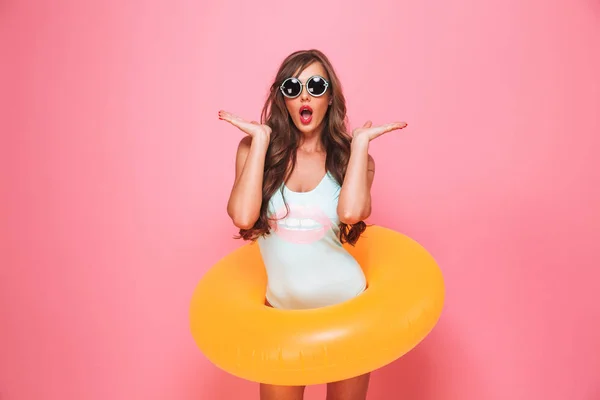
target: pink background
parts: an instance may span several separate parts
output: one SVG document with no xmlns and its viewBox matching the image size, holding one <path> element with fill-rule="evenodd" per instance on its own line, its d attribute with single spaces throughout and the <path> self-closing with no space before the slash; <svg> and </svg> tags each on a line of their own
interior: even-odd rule
<svg viewBox="0 0 600 400">
<path fill-rule="evenodd" d="M 466 400 L 594 400 L 600 399 L 600 312 L 597 244 L 600 225 L 600 167 L 596 153 L 600 147 L 600 2 L 596 0 L 470 0 L 391 2 L 174 1 L 172 2 L 69 1 L 3 2 L 0 8 L 2 93 L 0 291 L 0 400 L 258 399 L 257 386 L 217 370 L 200 355 L 188 331 L 188 301 L 197 281 L 216 260 L 243 243 L 230 239 L 235 231 L 225 210 L 233 175 L 235 147 L 243 134 L 216 118 L 220 107 L 250 118 L 258 118 L 267 87 L 280 61 L 294 49 L 317 47 L 330 55 L 344 83 L 352 127 L 372 118 L 375 124 L 405 119 L 409 128 L 377 139 L 370 148 L 377 163 L 371 222 L 394 228 L 420 241 L 437 258 L 447 280 L 447 305 L 438 327 L 419 347 L 397 362 L 373 374 L 369 399 Z M 322 398 L 324 386 L 309 387 L 306 399 Z"/>
</svg>

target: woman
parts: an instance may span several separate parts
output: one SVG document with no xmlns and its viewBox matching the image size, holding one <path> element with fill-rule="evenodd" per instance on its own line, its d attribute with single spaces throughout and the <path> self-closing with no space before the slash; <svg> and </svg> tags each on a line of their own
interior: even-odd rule
<svg viewBox="0 0 600 400">
<path fill-rule="evenodd" d="M 227 209 L 234 224 L 240 228 L 240 238 L 258 241 L 268 278 L 266 304 L 276 308 L 289 309 L 315 308 L 342 302 L 359 295 L 366 288 L 366 279 L 358 263 L 342 246 L 345 241 L 354 245 L 366 227 L 364 221 L 371 213 L 370 191 L 375 171 L 373 158 L 368 154 L 369 142 L 386 132 L 407 127 L 404 122 L 375 127 L 368 122 L 349 136 L 346 129 L 346 104 L 340 83 L 328 58 L 318 50 L 294 52 L 283 61 L 272 85 L 261 115 L 262 123 L 246 121 L 228 112 L 220 111 L 218 116 L 246 133 L 237 149 L 235 178 Z M 362 400 L 366 398 L 370 373 L 327 385 L 327 400 Z M 303 398 L 304 386 L 281 386 L 260 384 L 261 400 L 298 400 Z"/>
</svg>

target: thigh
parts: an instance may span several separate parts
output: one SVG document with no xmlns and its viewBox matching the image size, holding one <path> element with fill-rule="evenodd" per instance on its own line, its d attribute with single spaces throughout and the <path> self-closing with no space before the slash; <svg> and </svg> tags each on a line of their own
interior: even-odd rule
<svg viewBox="0 0 600 400">
<path fill-rule="evenodd" d="M 276 385 L 260 384 L 260 400 L 303 400 L 305 386 L 282 386 Z"/>
<path fill-rule="evenodd" d="M 368 388 L 370 377 L 370 372 L 359 376 L 336 382 L 327 383 L 327 400 L 365 400 L 367 395 Z"/>
</svg>

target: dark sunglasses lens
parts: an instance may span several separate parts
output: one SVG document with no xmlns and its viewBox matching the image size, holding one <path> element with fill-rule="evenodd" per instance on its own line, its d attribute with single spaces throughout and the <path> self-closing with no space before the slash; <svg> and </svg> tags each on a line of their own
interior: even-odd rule
<svg viewBox="0 0 600 400">
<path fill-rule="evenodd" d="M 291 79 L 287 79 L 283 84 L 283 92 L 286 96 L 295 97 L 299 95 L 301 91 L 301 85 L 300 83 L 297 79 L 293 78 Z"/>
<path fill-rule="evenodd" d="M 318 96 L 323 94 L 326 90 L 327 86 L 325 80 L 319 77 L 313 77 L 307 84 L 307 88 L 309 93 L 314 96 Z"/>
</svg>

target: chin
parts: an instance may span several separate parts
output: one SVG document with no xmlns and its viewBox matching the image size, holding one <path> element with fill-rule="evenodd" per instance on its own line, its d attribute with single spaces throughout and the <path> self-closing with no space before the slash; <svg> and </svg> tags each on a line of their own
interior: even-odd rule
<svg viewBox="0 0 600 400">
<path fill-rule="evenodd" d="M 306 134 L 310 134 L 317 130 L 319 130 L 323 125 L 323 121 L 314 121 L 314 120 L 310 122 L 312 123 L 306 124 L 306 125 L 299 121 L 295 121 L 295 124 L 297 128 L 301 133 Z"/>
</svg>

